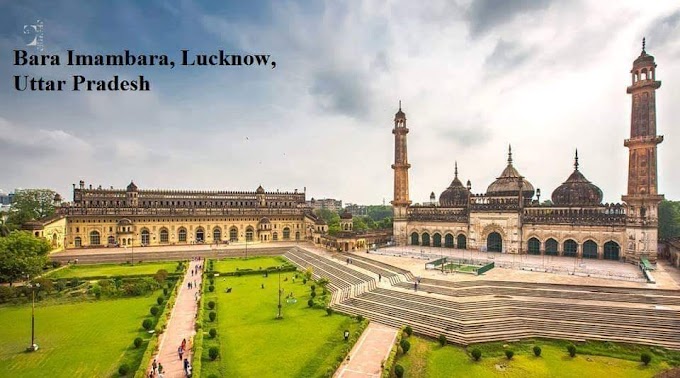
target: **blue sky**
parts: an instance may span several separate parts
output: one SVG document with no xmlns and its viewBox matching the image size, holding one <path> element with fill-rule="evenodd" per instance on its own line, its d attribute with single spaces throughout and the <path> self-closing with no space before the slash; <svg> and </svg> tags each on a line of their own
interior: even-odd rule
<svg viewBox="0 0 680 378">
<path fill-rule="evenodd" d="M 94 185 L 124 187 L 132 178 L 142 188 L 168 188 L 252 190 L 261 184 L 268 190 L 307 189 L 308 197 L 331 197 L 367 204 L 389 201 L 392 194 L 393 116 L 401 99 L 408 118 L 411 197 L 416 202 L 427 201 L 430 192 L 441 193 L 452 179 L 454 161 L 458 161 L 461 179 L 471 179 L 474 193 L 483 192 L 505 166 L 507 145 L 512 143 L 516 168 L 543 192 L 544 199 L 571 173 L 574 148 L 579 148 L 581 171 L 604 190 L 605 202 L 619 201 L 626 187 L 627 153 L 622 140 L 628 137 L 631 99 L 624 91 L 630 83 L 630 67 L 640 51 L 640 38 L 647 36 L 647 51 L 657 58 L 657 78 L 663 82 L 657 94 L 658 132 L 667 138 L 659 147 L 659 190 L 669 198 L 680 199 L 680 179 L 672 162 L 680 161 L 680 114 L 675 110 L 680 96 L 680 8 L 675 1 L 659 1 L 642 8 L 638 2 L 480 1 L 385 2 L 195 1 L 0 1 L 0 188 L 6 191 L 19 187 L 50 187 L 70 198 L 72 184 L 82 179 Z M 38 19 L 43 20 L 45 53 L 61 53 L 70 48 L 83 53 L 117 53 L 127 48 L 137 54 L 167 54 L 176 60 L 182 48 L 198 53 L 267 53 L 278 63 L 276 69 L 249 67 L 151 67 L 14 67 L 11 50 L 24 47 L 23 26 Z M 12 77 L 21 73 L 57 79 L 79 74 L 95 79 L 143 74 L 151 83 L 151 93 L 45 93 L 12 91 Z"/>
</svg>

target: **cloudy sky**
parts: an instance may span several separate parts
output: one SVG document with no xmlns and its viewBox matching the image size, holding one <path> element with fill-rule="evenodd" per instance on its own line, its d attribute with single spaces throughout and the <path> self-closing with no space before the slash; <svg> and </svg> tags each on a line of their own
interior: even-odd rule
<svg viewBox="0 0 680 378">
<path fill-rule="evenodd" d="M 483 192 L 505 167 L 508 144 L 512 144 L 516 168 L 544 193 L 543 199 L 572 172 L 574 149 L 578 147 L 582 173 L 603 189 L 606 202 L 618 201 L 626 188 L 628 152 L 622 141 L 629 136 L 631 98 L 626 94 L 632 62 L 640 53 L 642 36 L 647 36 L 647 52 L 657 57 L 657 79 L 664 82 L 657 94 L 657 129 L 666 139 L 659 147 L 659 191 L 671 199 L 680 199 L 680 111 L 680 6 L 677 1 L 502 1 L 271 1 L 225 2 L 177 0 L 169 1 L 0 1 L 0 189 L 49 187 L 71 198 L 71 184 L 82 179 L 95 185 L 123 187 L 132 179 L 142 188 L 167 188 L 253 190 L 261 183 L 267 190 L 307 189 L 308 197 L 332 197 L 355 203 L 375 204 L 392 199 L 393 119 L 400 99 L 408 119 L 411 196 L 415 203 L 427 200 L 431 191 L 439 194 L 451 182 L 455 160 L 463 180 L 471 179 L 474 193 Z M 126 48 L 137 54 L 167 54 L 176 60 L 182 48 L 197 53 L 268 53 L 277 63 L 276 68 L 236 67 L 149 68 L 131 67 L 14 67 L 11 50 L 26 48 L 23 26 L 39 19 L 44 21 L 44 53 L 63 55 L 68 48 L 84 53 L 119 53 Z M 142 74 L 151 82 L 152 92 L 62 93 L 14 92 L 12 76 L 25 74 L 61 80 L 77 73 L 93 79 L 107 79 L 117 74 L 129 78 Z"/>
</svg>

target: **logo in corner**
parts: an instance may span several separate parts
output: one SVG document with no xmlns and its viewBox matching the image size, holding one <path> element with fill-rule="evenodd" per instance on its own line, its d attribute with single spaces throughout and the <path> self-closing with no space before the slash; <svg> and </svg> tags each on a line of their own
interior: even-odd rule
<svg viewBox="0 0 680 378">
<path fill-rule="evenodd" d="M 38 20 L 33 24 L 28 24 L 23 26 L 23 34 L 27 35 L 28 37 L 26 46 L 35 47 L 37 51 L 44 51 L 44 25 L 42 20 Z"/>
</svg>

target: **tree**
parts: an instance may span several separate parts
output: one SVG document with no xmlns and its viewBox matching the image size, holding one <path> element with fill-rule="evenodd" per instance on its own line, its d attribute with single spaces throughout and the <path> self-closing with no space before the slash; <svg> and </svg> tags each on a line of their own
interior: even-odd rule
<svg viewBox="0 0 680 378">
<path fill-rule="evenodd" d="M 643 352 L 641 355 L 641 363 L 642 361 L 644 365 L 648 365 L 651 362 L 652 358 L 651 354 L 647 352 Z"/>
<path fill-rule="evenodd" d="M 409 341 L 405 339 L 403 339 L 400 341 L 400 345 L 404 354 L 406 354 L 410 348 L 410 346 L 411 346 Z"/>
<path fill-rule="evenodd" d="M 17 190 L 13 198 L 7 222 L 10 229 L 18 229 L 24 223 L 31 220 L 37 220 L 46 218 L 55 214 L 54 202 L 55 192 L 49 189 L 26 189 L 22 190 Z"/>
<path fill-rule="evenodd" d="M 478 349 L 473 349 L 471 352 L 471 354 L 474 360 L 477 361 L 481 358 L 482 354 L 482 352 Z"/>
<path fill-rule="evenodd" d="M 534 346 L 533 349 L 533 351 L 536 357 L 540 357 L 542 351 L 540 347 L 538 346 Z"/>
<path fill-rule="evenodd" d="M 366 223 L 362 217 L 354 217 L 353 220 L 353 229 L 356 231 L 364 231 L 368 229 L 368 227 Z"/>
<path fill-rule="evenodd" d="M 577 350 L 575 346 L 573 345 L 569 345 L 567 348 L 568 354 L 569 352 L 570 357 L 575 357 Z"/>
<path fill-rule="evenodd" d="M 514 351 L 510 350 L 506 350 L 505 353 L 507 359 L 510 360 L 512 359 L 514 355 Z"/>
<path fill-rule="evenodd" d="M 668 239 L 680 236 L 680 201 L 673 201 L 663 200 L 659 205 L 658 211 L 659 239 Z"/>
<path fill-rule="evenodd" d="M 41 273 L 43 268 L 48 263 L 48 255 L 51 248 L 50 244 L 46 240 L 39 238 L 35 238 L 30 232 L 22 231 L 13 231 L 6 237 L 0 239 L 0 281 L 12 283 L 28 275 L 35 276 Z"/>
</svg>

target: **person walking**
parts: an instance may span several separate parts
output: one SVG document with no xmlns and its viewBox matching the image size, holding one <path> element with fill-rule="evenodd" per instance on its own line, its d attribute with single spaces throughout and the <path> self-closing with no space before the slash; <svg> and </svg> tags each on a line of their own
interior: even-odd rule
<svg viewBox="0 0 680 378">
<path fill-rule="evenodd" d="M 178 348 L 178 352 L 179 360 L 182 361 L 184 351 L 182 346 L 180 345 Z"/>
</svg>

